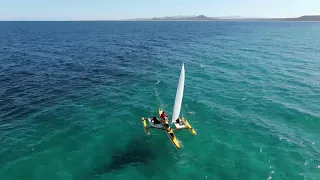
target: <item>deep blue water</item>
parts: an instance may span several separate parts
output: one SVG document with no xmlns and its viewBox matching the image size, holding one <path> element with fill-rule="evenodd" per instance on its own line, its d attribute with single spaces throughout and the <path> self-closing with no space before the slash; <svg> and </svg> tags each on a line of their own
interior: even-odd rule
<svg viewBox="0 0 320 180">
<path fill-rule="evenodd" d="M 0 179 L 143 179 L 287 179 L 320 179 L 320 23 L 306 22 L 0 22 L 0 137 L 1 141 L 0 156 Z M 194 137 L 188 130 L 177 131 L 176 135 L 183 144 L 184 148 L 178 152 L 171 144 L 164 132 L 152 129 L 150 136 L 145 135 L 140 118 L 157 115 L 158 108 L 162 106 L 171 118 L 181 64 L 185 62 L 186 76 L 182 113 L 197 131 L 198 135 Z"/>
</svg>

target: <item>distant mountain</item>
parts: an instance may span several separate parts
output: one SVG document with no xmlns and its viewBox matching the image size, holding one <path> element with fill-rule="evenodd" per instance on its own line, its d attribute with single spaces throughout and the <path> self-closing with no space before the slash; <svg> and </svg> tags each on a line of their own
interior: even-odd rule
<svg viewBox="0 0 320 180">
<path fill-rule="evenodd" d="M 309 15 L 311 16 L 303 16 L 295 18 L 248 18 L 238 19 L 241 20 L 247 20 L 264 21 L 320 21 L 320 15 L 311 15 L 313 16 Z"/>
<path fill-rule="evenodd" d="M 320 21 L 320 15 L 311 15 L 309 16 L 303 16 L 296 18 L 283 18 L 279 20 L 297 21 Z"/>
<path fill-rule="evenodd" d="M 203 15 L 200 15 L 196 16 L 175 16 L 161 17 L 147 18 L 143 18 L 133 19 L 136 20 L 144 20 L 161 21 L 202 21 L 219 20 L 216 18 L 208 17 Z"/>
<path fill-rule="evenodd" d="M 142 18 L 134 19 L 132 20 L 139 21 L 209 21 L 226 20 L 231 21 L 229 20 L 236 21 L 236 20 L 243 21 L 251 20 L 258 21 L 320 21 L 320 15 L 313 15 L 303 16 L 296 18 L 248 18 L 237 16 L 216 17 L 208 17 L 204 15 L 199 15 L 197 16 L 172 16 L 162 17 L 146 18 Z"/>
<path fill-rule="evenodd" d="M 198 15 L 200 16 L 176 16 L 170 17 L 156 18 L 152 18 L 152 20 L 196 20 L 200 21 L 209 20 L 215 20 L 215 18 L 209 17 L 202 15 Z"/>
</svg>

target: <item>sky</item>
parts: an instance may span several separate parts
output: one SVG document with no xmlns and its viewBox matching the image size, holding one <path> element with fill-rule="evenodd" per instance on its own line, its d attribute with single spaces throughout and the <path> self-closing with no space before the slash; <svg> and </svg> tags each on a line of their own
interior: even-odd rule
<svg viewBox="0 0 320 180">
<path fill-rule="evenodd" d="M 181 15 L 204 15 L 212 17 L 230 16 L 253 17 L 265 17 L 269 18 L 286 17 L 298 17 L 304 15 L 320 15 L 320 0 L 112 0 L 26 0 L 0 0 L 0 20 L 117 20 L 137 18 L 146 18 Z"/>
</svg>

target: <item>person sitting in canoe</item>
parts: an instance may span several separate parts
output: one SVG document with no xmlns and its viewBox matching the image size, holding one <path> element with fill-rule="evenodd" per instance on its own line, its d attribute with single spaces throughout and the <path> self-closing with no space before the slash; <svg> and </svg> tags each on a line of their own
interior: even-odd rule
<svg viewBox="0 0 320 180">
<path fill-rule="evenodd" d="M 178 125 L 183 125 L 184 122 L 183 119 L 177 118 L 176 123 L 180 124 Z"/>
<path fill-rule="evenodd" d="M 177 117 L 176 122 L 176 123 L 181 124 L 180 122 L 181 122 L 179 117 L 178 119 Z"/>
<path fill-rule="evenodd" d="M 155 115 L 152 119 L 152 120 L 154 124 L 160 124 L 160 122 Z"/>
<path fill-rule="evenodd" d="M 167 118 L 167 116 L 164 111 L 163 111 L 161 115 L 161 119 L 164 120 L 168 119 Z"/>
</svg>

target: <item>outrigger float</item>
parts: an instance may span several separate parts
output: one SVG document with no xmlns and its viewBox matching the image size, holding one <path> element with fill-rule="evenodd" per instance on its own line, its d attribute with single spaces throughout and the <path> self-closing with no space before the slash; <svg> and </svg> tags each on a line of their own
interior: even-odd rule
<svg viewBox="0 0 320 180">
<path fill-rule="evenodd" d="M 197 135 L 196 131 L 190 124 L 187 119 L 183 117 L 181 118 L 179 117 L 180 113 L 183 95 L 184 88 L 185 74 L 184 64 L 182 64 L 181 72 L 176 94 L 174 108 L 171 122 L 169 125 L 169 121 L 168 119 L 162 120 L 161 117 L 158 119 L 160 119 L 160 123 L 155 123 L 152 118 L 146 118 L 142 117 L 142 120 L 143 126 L 147 135 L 150 135 L 150 128 L 154 128 L 162 130 L 164 130 L 175 147 L 179 150 L 181 149 L 181 146 L 177 138 L 174 133 L 174 130 L 190 129 L 189 130 L 193 135 Z M 160 116 L 162 116 L 161 115 L 163 111 L 160 107 L 158 111 L 159 115 Z M 147 123 L 148 121 L 149 125 L 148 127 Z M 175 128 L 172 128 L 174 124 Z"/>
</svg>

